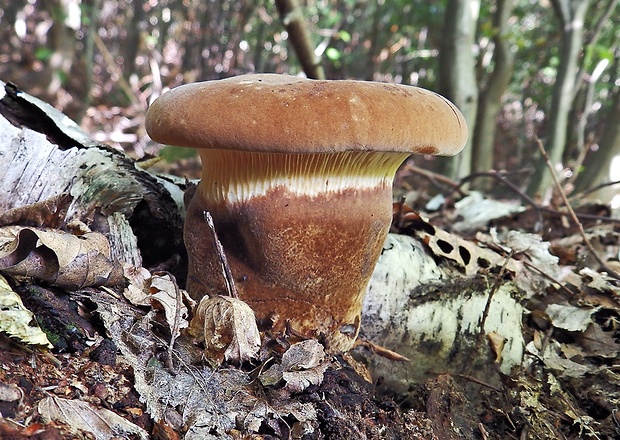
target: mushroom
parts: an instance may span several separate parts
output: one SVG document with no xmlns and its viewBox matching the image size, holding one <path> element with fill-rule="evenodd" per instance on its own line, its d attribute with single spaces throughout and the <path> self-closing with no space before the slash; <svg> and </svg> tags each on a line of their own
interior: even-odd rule
<svg viewBox="0 0 620 440">
<path fill-rule="evenodd" d="M 196 299 L 226 291 L 221 270 L 204 214 L 210 212 L 230 266 L 241 299 L 249 303 L 261 324 L 271 326 L 273 331 L 286 331 L 300 338 L 319 338 L 331 353 L 351 349 L 359 332 L 361 307 L 367 285 L 389 230 L 392 213 L 392 183 L 396 170 L 411 153 L 442 155 L 458 154 L 467 140 L 466 121 L 456 107 L 438 94 L 412 86 L 346 80 L 328 81 L 273 74 L 249 74 L 221 80 L 182 85 L 154 100 L 146 115 L 146 129 L 151 138 L 159 143 L 198 148 L 202 163 L 202 179 L 187 208 L 184 235 L 189 261 L 187 290 Z"/>
</svg>

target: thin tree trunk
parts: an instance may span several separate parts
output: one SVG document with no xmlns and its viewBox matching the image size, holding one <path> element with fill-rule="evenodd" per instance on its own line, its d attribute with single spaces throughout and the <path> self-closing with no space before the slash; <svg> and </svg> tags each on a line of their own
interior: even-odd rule
<svg viewBox="0 0 620 440">
<path fill-rule="evenodd" d="M 78 121 L 82 120 L 91 104 L 92 99 L 93 76 L 89 73 L 93 71 L 94 56 L 95 40 L 94 36 L 97 31 L 98 19 L 98 13 L 100 9 L 101 0 L 94 0 L 88 5 L 84 4 L 83 6 L 91 6 L 82 9 L 82 13 L 88 16 L 89 22 L 86 34 L 84 49 L 84 55 L 83 62 L 87 73 L 85 80 L 83 105 L 79 114 L 74 118 Z"/>
<path fill-rule="evenodd" d="M 487 171 L 493 168 L 494 144 L 497 126 L 497 116 L 501 109 L 501 99 L 512 76 L 515 60 L 515 56 L 511 49 L 511 42 L 506 35 L 510 31 L 508 22 L 512 11 L 512 0 L 498 0 L 494 17 L 494 25 L 496 34 L 494 40 L 495 47 L 494 52 L 494 68 L 488 79 L 486 86 L 480 95 L 475 130 L 473 134 L 472 156 L 472 171 L 477 172 Z"/>
<path fill-rule="evenodd" d="M 585 163 L 585 170 L 579 176 L 576 182 L 576 191 L 583 191 L 609 181 L 617 177 L 611 175 L 615 172 L 618 175 L 618 167 L 620 167 L 620 87 L 616 87 L 612 97 L 613 103 L 610 107 L 607 113 L 606 128 L 601 139 L 598 143 L 599 147 L 597 151 L 592 153 Z M 598 196 L 602 198 L 607 202 L 614 194 L 620 194 L 620 185 L 615 185 L 615 187 L 608 187 L 600 191 Z M 615 163 L 616 169 L 612 169 Z"/>
<path fill-rule="evenodd" d="M 47 9 L 50 13 L 52 17 L 52 25 L 48 32 L 48 46 L 53 52 L 48 64 L 47 68 L 50 72 L 51 78 L 48 83 L 47 92 L 47 96 L 51 97 L 56 95 L 66 82 L 70 75 L 76 53 L 75 40 L 75 33 L 79 28 L 79 24 L 69 20 L 71 4 L 70 2 L 62 2 L 58 0 L 45 0 L 43 3 L 43 9 Z"/>
<path fill-rule="evenodd" d="M 142 30 L 141 25 L 145 18 L 144 3 L 135 1 L 137 2 L 133 2 L 132 9 L 131 25 L 127 28 L 127 37 L 125 46 L 121 49 L 124 53 L 124 65 L 123 74 L 126 80 L 129 81 L 131 75 L 135 73 L 136 69 L 136 59 L 140 47 L 141 35 Z"/>
<path fill-rule="evenodd" d="M 475 73 L 475 66 L 476 62 L 473 50 L 475 39 L 475 31 L 480 5 L 479 0 L 448 0 L 445 15 L 444 29 L 439 61 L 439 84 L 440 92 L 454 103 L 462 112 L 468 125 L 471 134 L 474 130 L 476 118 L 478 95 L 478 88 Z M 469 174 L 471 169 L 472 153 L 471 147 L 472 143 L 471 136 L 463 152 L 453 158 L 442 161 L 441 168 L 443 173 L 453 178 Z"/>
<path fill-rule="evenodd" d="M 576 143 L 573 148 L 566 148 L 564 152 L 563 160 L 567 162 L 577 155 L 578 157 L 574 164 L 570 164 L 574 171 L 573 176 L 569 181 L 576 179 L 585 154 L 585 131 L 590 111 L 588 101 L 591 103 L 593 99 L 595 84 L 603 72 L 598 69 L 604 69 L 608 60 L 605 59 L 600 61 L 595 69 L 590 73 L 585 72 L 588 67 L 586 62 L 582 62 L 576 77 L 576 85 L 577 89 L 573 105 L 573 109 L 569 118 L 576 121 L 577 126 L 575 135 L 576 139 Z M 617 5 L 619 0 L 610 0 L 596 20 L 592 20 L 596 23 L 587 33 L 582 50 L 585 58 L 594 51 L 603 28 L 609 20 Z M 617 44 L 611 43 L 608 47 L 617 47 Z"/>
<path fill-rule="evenodd" d="M 275 3 L 282 22 L 287 31 L 293 47 L 298 57 L 303 70 L 308 78 L 319 79 L 325 79 L 325 74 L 319 59 L 316 57 L 310 35 L 303 17 L 302 11 L 297 0 L 276 0 Z"/>
<path fill-rule="evenodd" d="M 381 23 L 381 8 L 378 3 L 374 5 L 374 9 L 372 12 L 372 26 L 369 35 L 370 46 L 368 51 L 367 66 L 365 77 L 366 80 L 373 80 L 377 71 L 378 71 L 379 55 L 381 50 L 380 39 L 381 34 L 383 31 L 384 27 Z"/>
<path fill-rule="evenodd" d="M 553 4 L 563 27 L 563 32 L 560 50 L 560 61 L 555 84 L 553 90 L 551 106 L 548 115 L 548 123 L 549 129 L 548 136 L 544 144 L 552 164 L 556 165 L 561 162 L 566 147 L 569 116 L 576 89 L 576 77 L 579 67 L 578 62 L 583 44 L 583 22 L 591 0 L 554 0 Z M 536 169 L 528 188 L 528 194 L 533 195 L 540 193 L 552 188 L 552 178 L 546 167 L 544 161 L 540 160 L 536 165 Z"/>
</svg>

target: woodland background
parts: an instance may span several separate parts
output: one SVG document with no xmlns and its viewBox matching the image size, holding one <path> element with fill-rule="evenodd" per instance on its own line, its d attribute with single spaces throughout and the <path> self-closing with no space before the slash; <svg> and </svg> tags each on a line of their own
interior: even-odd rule
<svg viewBox="0 0 620 440">
<path fill-rule="evenodd" d="M 0 80 L 16 84 L 0 87 L 0 157 L 10 158 L 0 169 L 0 225 L 28 224 L 22 243 L 37 245 L 33 224 L 79 242 L 74 235 L 57 228 L 69 219 L 88 223 L 122 258 L 103 251 L 111 264 L 123 260 L 130 285 L 120 294 L 81 282 L 60 283 L 57 274 L 82 275 L 59 264 L 70 248 L 63 242 L 46 254 L 56 268 L 52 282 L 18 273 L 8 276 L 0 294 L 24 299 L 41 326 L 54 338 L 55 351 L 42 357 L 7 343 L 0 330 L 0 391 L 10 389 L 15 398 L 0 397 L 0 438 L 70 438 L 48 433 L 74 432 L 76 420 L 100 420 L 110 407 L 137 436 L 176 439 L 202 429 L 211 438 L 242 438 L 247 433 L 285 439 L 297 429 L 297 438 L 568 438 L 618 439 L 620 396 L 619 220 L 607 205 L 553 198 L 551 178 L 537 146 L 543 145 L 569 196 L 589 195 L 589 190 L 612 180 L 620 187 L 620 139 L 620 8 L 618 0 L 447 0 L 440 2 L 389 0 L 282 0 L 264 1 L 198 0 L 0 0 Z M 375 287 L 376 304 L 396 304 L 388 324 L 365 312 L 364 333 L 371 340 L 402 352 L 408 342 L 415 362 L 399 363 L 355 349 L 381 377 L 369 383 L 344 359 L 332 360 L 317 386 L 300 392 L 254 380 L 270 361 L 283 366 L 282 355 L 260 360 L 261 367 L 210 369 L 196 344 L 180 335 L 179 312 L 185 306 L 178 296 L 185 272 L 179 207 L 187 181 L 181 178 L 166 186 L 142 169 L 154 166 L 181 176 L 198 177 L 200 168 L 193 150 L 160 146 L 149 139 L 144 130 L 144 116 L 149 103 L 171 86 L 257 71 L 397 82 L 433 89 L 454 101 L 467 117 L 471 133 L 468 147 L 453 159 L 412 157 L 396 179 L 396 193 L 414 194 L 414 210 L 432 197 L 424 183 L 444 185 L 442 208 L 432 208 L 429 223 L 400 203 L 391 234 L 408 245 L 388 247 L 395 259 L 379 264 L 378 280 L 395 280 L 395 288 Z M 410 329 L 403 322 L 422 323 L 430 307 L 453 306 L 454 317 L 439 321 L 438 331 Z M 128 295 L 153 291 L 172 298 L 170 315 L 149 303 L 134 306 Z M 21 90 L 50 103 L 77 122 L 95 142 L 76 135 L 62 113 L 33 102 Z M 497 369 L 506 340 L 520 350 L 509 373 Z M 388 390 L 388 399 L 377 392 L 387 379 L 403 379 L 405 390 Z M 455 323 L 455 338 L 449 343 L 427 338 L 446 328 Z M 169 272 L 182 282 L 155 289 L 161 275 Z M 455 367 L 441 367 L 436 354 L 448 350 Z M 468 206 L 492 215 L 493 221 L 466 214 Z M 608 194 L 596 193 L 609 203 L 614 187 L 605 185 Z M 67 214 L 73 195 L 78 193 L 71 216 Z M 467 191 L 465 181 L 486 193 Z M 401 281 L 415 281 L 417 287 L 402 287 Z M 433 366 L 429 371 L 422 362 L 425 354 Z M 504 298 L 500 312 L 490 306 Z M 499 317 L 500 332 L 489 324 Z M 130 156 L 119 153 L 97 143 L 108 144 Z M 402 373 L 424 375 L 415 381 Z M 386 291 L 405 295 L 394 300 Z"/>
<path fill-rule="evenodd" d="M 550 175 L 538 153 L 535 140 L 540 137 L 568 193 L 586 190 L 608 181 L 618 180 L 620 148 L 620 8 L 617 0 L 497 0 L 493 1 L 453 0 L 430 2 L 415 0 L 317 0 L 297 1 L 167 0 L 134 1 L 128 0 L 0 0 L 0 78 L 50 103 L 78 122 L 94 139 L 123 149 L 132 157 L 142 160 L 158 153 L 160 147 L 149 140 L 143 129 L 144 113 L 149 103 L 167 88 L 193 81 L 216 79 L 249 72 L 303 73 L 332 79 L 351 78 L 412 84 L 440 92 L 456 103 L 466 116 L 471 132 L 468 148 L 455 159 L 414 158 L 419 162 L 453 178 L 496 170 L 529 194 L 544 196 L 552 186 Z M 191 151 L 169 149 L 162 155 L 179 166 Z M 474 184 L 489 190 L 493 179 L 477 179 Z M 302 41 L 296 53 L 291 42 Z M 301 26 L 291 26 L 297 18 Z"/>
</svg>

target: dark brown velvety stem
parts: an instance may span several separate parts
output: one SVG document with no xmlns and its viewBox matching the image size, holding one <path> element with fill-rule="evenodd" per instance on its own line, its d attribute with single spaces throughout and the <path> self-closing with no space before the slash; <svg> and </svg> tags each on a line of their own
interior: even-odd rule
<svg viewBox="0 0 620 440">
<path fill-rule="evenodd" d="M 209 203 L 199 190 L 188 207 L 185 231 L 185 239 L 190 257 L 188 289 L 194 298 L 226 292 L 216 254 L 208 237 L 208 232 L 203 213 L 206 209 L 213 215 L 216 230 L 224 247 L 241 298 L 251 306 L 260 322 L 275 321 L 275 330 L 283 330 L 287 319 L 293 331 L 313 337 L 323 337 L 330 351 L 343 351 L 351 348 L 359 328 L 361 305 L 367 284 L 387 234 L 391 215 L 391 188 L 386 186 L 379 189 L 349 190 L 323 193 L 313 196 L 289 195 L 284 188 L 276 188 L 263 195 L 229 205 Z"/>
</svg>

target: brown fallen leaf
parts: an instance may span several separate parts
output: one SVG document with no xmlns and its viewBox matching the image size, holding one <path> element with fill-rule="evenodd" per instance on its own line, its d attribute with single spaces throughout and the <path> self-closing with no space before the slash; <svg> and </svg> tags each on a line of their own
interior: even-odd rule
<svg viewBox="0 0 620 440">
<path fill-rule="evenodd" d="M 71 290 L 87 287 L 118 285 L 123 282 L 123 271 L 119 262 L 111 260 L 109 243 L 103 234 L 93 232 L 78 236 L 59 231 L 47 231 L 26 227 L 0 227 L 0 270 L 10 274 L 31 277 Z"/>
<path fill-rule="evenodd" d="M 189 333 L 200 342 L 204 342 L 205 347 L 204 354 L 206 359 L 214 366 L 219 366 L 224 360 L 234 363 L 241 363 L 255 358 L 260 348 L 261 342 L 254 313 L 245 302 L 231 297 L 214 296 L 212 297 L 203 297 L 198 306 L 189 327 Z"/>
<path fill-rule="evenodd" d="M 70 194 L 64 193 L 42 201 L 28 205 L 10 209 L 0 215 L 0 226 L 15 224 L 27 224 L 31 226 L 57 228 L 61 226 L 65 220 L 66 215 L 73 198 Z"/>
<path fill-rule="evenodd" d="M 326 354 L 322 345 L 314 339 L 310 339 L 292 345 L 282 356 L 281 363 L 273 365 L 259 376 L 259 379 L 263 385 L 268 386 L 277 385 L 282 379 L 285 383 L 285 389 L 291 392 L 300 392 L 312 385 L 318 385 L 322 383 L 324 374 L 330 363 L 326 361 Z"/>
<path fill-rule="evenodd" d="M 97 439 L 124 438 L 133 438 L 148 439 L 148 433 L 138 426 L 109 410 L 102 408 L 97 408 L 87 402 L 76 400 L 70 400 L 52 396 L 42 399 L 39 403 L 37 409 L 43 420 L 61 422 L 69 426 L 77 432 L 82 431 L 90 433 Z"/>
<path fill-rule="evenodd" d="M 620 347 L 614 334 L 614 331 L 604 331 L 602 327 L 597 323 L 592 323 L 584 332 L 576 335 L 576 342 L 583 348 L 585 355 L 593 357 L 595 356 L 600 358 L 615 359 L 620 351 Z"/>
<path fill-rule="evenodd" d="M 170 329 L 178 336 L 179 330 L 188 326 L 187 320 L 189 313 L 187 305 L 189 298 L 189 294 L 177 286 L 176 281 L 169 273 L 154 273 L 150 281 L 150 299 L 154 308 L 159 309 L 163 311 Z"/>
<path fill-rule="evenodd" d="M 152 277 L 151 273 L 145 267 L 137 267 L 129 265 L 124 265 L 124 275 L 128 282 L 123 292 L 123 296 L 134 305 L 139 306 L 151 306 L 149 289 L 150 287 L 149 283 Z"/>
<path fill-rule="evenodd" d="M 494 361 L 499 364 L 501 364 L 502 354 L 506 340 L 506 338 L 500 334 L 496 332 L 489 332 L 486 336 L 491 350 L 494 355 Z"/>
</svg>

